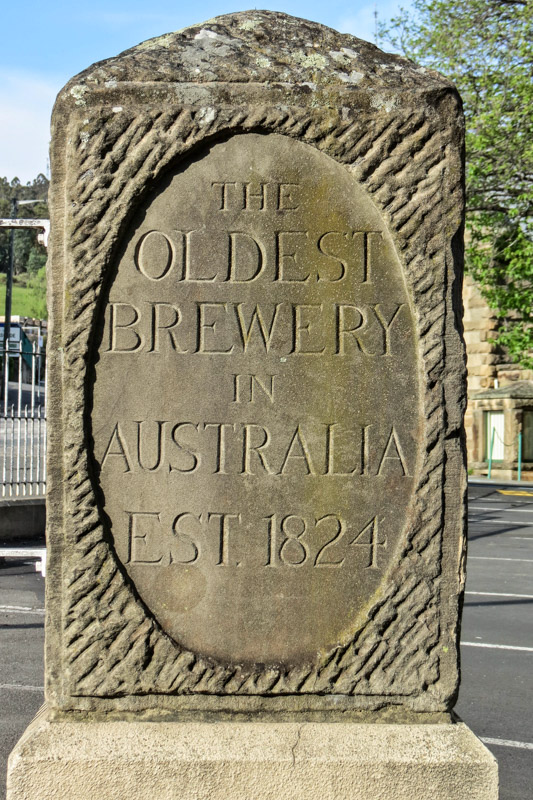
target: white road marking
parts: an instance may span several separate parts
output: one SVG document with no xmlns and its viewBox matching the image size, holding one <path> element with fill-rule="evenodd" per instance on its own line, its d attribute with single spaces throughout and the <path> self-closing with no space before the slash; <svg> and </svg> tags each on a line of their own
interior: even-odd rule
<svg viewBox="0 0 533 800">
<path fill-rule="evenodd" d="M 6 613 L 29 614 L 33 614 L 42 615 L 46 612 L 44 608 L 36 608 L 16 606 L 8 606 L 0 605 L 0 613 Z"/>
<path fill-rule="evenodd" d="M 463 646 L 482 647 L 480 648 L 499 649 L 519 651 L 533 652 L 533 647 L 518 646 L 514 646 L 479 642 L 466 642 L 464 641 L 460 643 Z"/>
<path fill-rule="evenodd" d="M 523 562 L 529 562 L 533 563 L 533 559 L 514 558 L 506 557 L 499 557 L 477 556 L 473 556 L 469 555 L 467 560 L 493 560 L 500 561 Z"/>
<path fill-rule="evenodd" d="M 499 508 L 493 505 L 484 507 L 482 506 L 478 506 L 468 505 L 469 512 L 470 510 L 477 511 L 494 511 L 498 510 L 505 511 L 510 511 L 513 513 L 528 513 L 533 514 L 533 509 L 525 509 L 511 508 L 506 506 Z"/>
<path fill-rule="evenodd" d="M 468 521 L 474 523 L 480 523 L 499 524 L 512 525 L 516 527 L 529 527 L 530 523 L 526 522 L 520 523 L 513 521 L 502 519 L 489 519 L 481 517 L 468 517 Z"/>
<path fill-rule="evenodd" d="M 466 591 L 465 594 L 468 595 L 490 596 L 499 597 L 518 598 L 529 599 L 533 599 L 533 595 L 521 594 L 500 593 L 490 592 Z"/>
<path fill-rule="evenodd" d="M 36 691 L 40 692 L 44 691 L 44 687 L 42 686 L 21 685 L 17 684 L 0 684 L 0 690 L 19 690 Z"/>
<path fill-rule="evenodd" d="M 523 749 L 533 749 L 533 743 L 525 742 L 521 742 L 503 739 L 494 738 L 490 737 L 480 737 L 480 739 L 483 743 L 491 745 L 520 748 Z"/>
</svg>

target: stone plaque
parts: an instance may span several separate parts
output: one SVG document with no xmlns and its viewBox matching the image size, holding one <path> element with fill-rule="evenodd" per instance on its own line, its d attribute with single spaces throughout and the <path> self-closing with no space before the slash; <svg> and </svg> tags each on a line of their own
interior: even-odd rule
<svg viewBox="0 0 533 800">
<path fill-rule="evenodd" d="M 176 643 L 226 663 L 308 663 L 351 639 L 394 562 L 411 503 L 420 421 L 414 320 L 393 241 L 369 196 L 340 164 L 311 146 L 277 134 L 246 133 L 219 142 L 164 178 L 141 204 L 119 254 L 102 309 L 103 329 L 96 356 L 92 421 L 95 460 L 106 513 L 118 556 L 146 605 Z"/>
<path fill-rule="evenodd" d="M 458 603 L 462 589 L 464 464 L 461 432 L 464 372 L 459 320 L 462 212 L 462 126 L 458 96 L 445 79 L 352 37 L 271 11 L 231 15 L 147 42 L 72 79 L 59 97 L 54 115 L 51 369 L 50 427 L 48 697 L 55 712 L 82 711 L 329 713 L 439 714 L 451 708 L 457 688 Z"/>
</svg>

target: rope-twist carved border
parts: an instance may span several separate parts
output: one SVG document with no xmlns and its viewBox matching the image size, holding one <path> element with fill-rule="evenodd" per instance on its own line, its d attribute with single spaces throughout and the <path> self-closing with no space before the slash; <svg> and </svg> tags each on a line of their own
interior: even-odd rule
<svg viewBox="0 0 533 800">
<path fill-rule="evenodd" d="M 99 111 L 97 127 L 71 146 L 68 190 L 76 202 L 69 215 L 70 249 L 66 279 L 71 303 L 64 320 L 64 363 L 65 419 L 66 534 L 70 556 L 64 569 L 68 580 L 64 596 L 64 669 L 66 694 L 104 697 L 152 693 L 279 694 L 310 693 L 417 697 L 439 680 L 439 590 L 443 520 L 444 435 L 443 400 L 444 328 L 446 309 L 444 276 L 452 257 L 450 239 L 458 224 L 462 198 L 456 150 L 436 111 L 415 111 L 383 115 L 359 112 L 351 117 L 319 109 L 255 107 L 218 110 L 208 116 L 201 108 L 114 114 Z M 415 309 L 422 378 L 424 432 L 423 455 L 415 488 L 416 512 L 405 534 L 402 558 L 364 624 L 348 645 L 336 648 L 322 661 L 296 669 L 268 668 L 252 669 L 223 665 L 185 650 L 168 637 L 143 607 L 117 559 L 102 524 L 89 469 L 84 410 L 89 346 L 101 287 L 126 219 L 146 186 L 208 136 L 257 130 L 280 133 L 311 144 L 346 166 L 373 197 L 388 222 L 396 242 Z"/>
</svg>

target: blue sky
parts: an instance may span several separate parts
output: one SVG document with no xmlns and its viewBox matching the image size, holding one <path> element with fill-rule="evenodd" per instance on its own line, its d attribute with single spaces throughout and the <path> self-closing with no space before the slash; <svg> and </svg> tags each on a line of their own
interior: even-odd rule
<svg viewBox="0 0 533 800">
<path fill-rule="evenodd" d="M 0 49 L 0 177 L 11 179 L 16 176 L 25 184 L 40 172 L 47 173 L 47 157 L 50 113 L 56 95 L 68 79 L 94 62 L 112 56 L 146 39 L 227 13 L 243 9 L 234 3 L 217 1 L 196 3 L 162 0 L 93 0 L 89 3 L 65 2 L 50 0 L 46 3 L 29 0 L 25 4 L 5 3 L 2 10 L 2 43 Z M 326 2 L 294 0 L 281 0 L 276 4 L 261 3 L 258 7 L 281 11 L 317 21 L 374 42 L 374 10 L 384 22 L 398 11 L 401 0 L 351 0 L 330 0 Z"/>
</svg>

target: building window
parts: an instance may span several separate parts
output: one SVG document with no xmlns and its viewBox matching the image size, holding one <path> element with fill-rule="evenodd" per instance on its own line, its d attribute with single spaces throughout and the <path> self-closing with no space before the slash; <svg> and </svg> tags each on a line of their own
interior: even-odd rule
<svg viewBox="0 0 533 800">
<path fill-rule="evenodd" d="M 492 444 L 492 461 L 503 461 L 504 457 L 504 415 L 503 411 L 484 411 L 485 421 L 485 461 L 489 461 Z"/>
<path fill-rule="evenodd" d="M 522 454 L 522 459 L 525 461 L 533 461 L 533 411 L 528 410 L 523 412 L 523 431 Z"/>
</svg>

